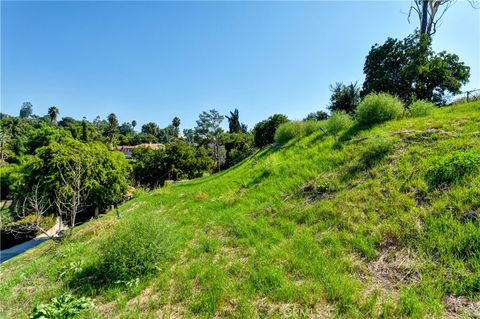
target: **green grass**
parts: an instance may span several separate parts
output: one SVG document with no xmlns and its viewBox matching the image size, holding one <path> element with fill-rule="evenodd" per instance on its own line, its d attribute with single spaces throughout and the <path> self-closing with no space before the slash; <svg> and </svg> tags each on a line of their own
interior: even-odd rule
<svg viewBox="0 0 480 319">
<path fill-rule="evenodd" d="M 431 172 L 449 168 L 452 161 L 443 157 L 454 152 L 480 154 L 480 102 L 435 110 L 429 117 L 394 120 L 365 129 L 355 126 L 335 137 L 318 132 L 283 145 L 265 149 L 224 172 L 140 194 L 120 208 L 122 217 L 118 220 L 112 213 L 82 225 L 61 245 L 48 242 L 1 265 L 0 301 L 0 318 L 26 318 L 37 305 L 49 303 L 52 298 L 67 294 L 94 299 L 95 308 L 82 313 L 81 317 L 94 318 L 223 317 L 233 318 L 278 317 L 401 318 L 439 317 L 446 311 L 453 315 L 447 301 L 460 297 L 465 301 L 453 316 L 473 316 L 468 304 L 480 300 L 480 174 L 472 171 L 434 185 L 430 181 Z M 114 236 L 124 235 L 126 240 L 134 241 L 135 236 L 125 235 L 129 229 L 140 237 L 137 246 L 151 257 L 152 249 L 140 234 L 146 219 L 159 232 L 157 257 L 148 259 L 148 265 L 138 271 L 121 271 L 121 279 L 100 285 L 91 271 L 107 270 L 105 249 Z M 123 240 L 116 239 L 115 245 L 108 248 L 127 262 L 137 257 Z"/>
</svg>

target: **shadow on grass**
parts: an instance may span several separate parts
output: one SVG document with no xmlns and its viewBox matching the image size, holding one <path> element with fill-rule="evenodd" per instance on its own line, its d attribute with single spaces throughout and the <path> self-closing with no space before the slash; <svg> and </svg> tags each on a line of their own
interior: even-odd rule
<svg viewBox="0 0 480 319">
<path fill-rule="evenodd" d="M 345 142 L 350 141 L 361 132 L 364 131 L 371 129 L 374 125 L 370 124 L 370 125 L 356 123 L 346 131 L 340 136 L 338 142 Z"/>
</svg>

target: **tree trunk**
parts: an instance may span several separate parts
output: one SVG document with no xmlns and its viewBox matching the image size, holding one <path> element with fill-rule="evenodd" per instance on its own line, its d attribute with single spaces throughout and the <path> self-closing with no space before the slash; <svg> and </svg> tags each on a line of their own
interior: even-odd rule
<svg viewBox="0 0 480 319">
<path fill-rule="evenodd" d="M 429 0 L 421 0 L 422 2 L 421 20 L 420 33 L 421 34 L 425 34 L 427 33 L 427 29 L 428 11 L 428 6 Z"/>
<path fill-rule="evenodd" d="M 95 207 L 95 210 L 94 215 L 96 219 L 99 215 L 99 208 L 97 207 Z"/>
</svg>

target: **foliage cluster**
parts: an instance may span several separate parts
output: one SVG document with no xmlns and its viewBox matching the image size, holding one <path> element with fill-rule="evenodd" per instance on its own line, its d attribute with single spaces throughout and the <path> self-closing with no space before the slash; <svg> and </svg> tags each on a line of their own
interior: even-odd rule
<svg viewBox="0 0 480 319">
<path fill-rule="evenodd" d="M 94 301 L 90 298 L 86 297 L 77 297 L 73 295 L 69 294 L 65 294 L 58 297 L 53 298 L 51 302 L 47 304 L 41 304 L 36 307 L 33 311 L 29 318 L 32 319 L 56 319 L 60 318 L 65 319 L 75 318 L 80 314 L 95 307 Z"/>
<path fill-rule="evenodd" d="M 356 110 L 356 118 L 361 125 L 370 125 L 384 122 L 390 120 L 400 118 L 404 112 L 404 106 L 401 100 L 387 93 L 371 93 L 363 99 Z"/>
<path fill-rule="evenodd" d="M 422 117 L 431 115 L 435 110 L 436 108 L 435 104 L 432 103 L 424 100 L 417 100 L 409 105 L 408 110 L 408 115 L 411 117 Z"/>
<path fill-rule="evenodd" d="M 32 193 L 36 185 L 40 186 L 41 192 L 47 195 L 53 204 L 56 195 L 60 193 L 68 197 L 73 196 L 71 186 L 73 167 L 79 167 L 81 174 L 80 181 L 84 199 L 82 205 L 91 210 L 96 208 L 103 211 L 110 205 L 120 202 L 128 190 L 129 182 L 129 166 L 123 155 L 119 153 L 109 151 L 106 146 L 100 143 L 82 143 L 76 140 L 69 138 L 62 143 L 54 142 L 37 150 L 36 155 L 29 158 L 21 168 L 20 177 L 15 188 L 14 198 L 20 202 Z"/>
<path fill-rule="evenodd" d="M 170 229 L 152 214 L 147 214 L 134 219 L 131 223 L 120 223 L 109 237 L 101 245 L 100 250 L 102 253 L 99 271 L 100 279 L 111 283 L 117 281 L 128 281 L 155 273 L 160 269 L 160 262 L 170 257 L 174 250 L 175 246 L 175 242 L 174 235 Z"/>
<path fill-rule="evenodd" d="M 256 124 L 253 130 L 253 135 L 254 143 L 256 147 L 263 147 L 273 143 L 275 139 L 275 133 L 277 129 L 280 125 L 289 121 L 286 115 L 280 114 L 275 114 L 270 117 Z"/>
<path fill-rule="evenodd" d="M 164 149 L 155 150 L 148 148 L 138 148 L 134 149 L 133 156 L 134 160 L 133 167 L 134 178 L 137 183 L 145 186 L 152 187 L 163 185 L 165 180 L 171 180 L 190 179 L 201 176 L 212 169 L 215 164 L 204 147 L 191 145 L 182 141 L 176 141 L 166 145 Z"/>
<path fill-rule="evenodd" d="M 356 82 L 348 85 L 343 84 L 338 82 L 330 86 L 331 95 L 329 104 L 328 109 L 332 112 L 338 111 L 342 111 L 352 115 L 354 114 L 356 108 L 360 102 L 360 88 L 358 87 Z"/>
<path fill-rule="evenodd" d="M 292 139 L 310 135 L 311 134 L 320 131 L 323 126 L 324 128 L 324 123 L 321 121 L 290 121 L 292 122 L 287 122 L 280 125 L 277 129 L 275 133 L 274 140 L 276 143 L 283 144 L 287 142 Z"/>
<path fill-rule="evenodd" d="M 326 126 L 326 130 L 331 134 L 336 134 L 342 131 L 351 127 L 354 123 L 354 121 L 350 115 L 343 111 L 336 111 L 331 114 L 331 115 L 327 121 L 325 122 Z"/>
<path fill-rule="evenodd" d="M 414 100 L 421 99 L 444 105 L 446 91 L 455 94 L 460 93 L 461 86 L 467 82 L 470 74 L 470 68 L 460 61 L 458 56 L 444 51 L 437 54 L 432 50 L 431 37 L 415 33 L 402 40 L 390 38 L 383 44 L 373 46 L 367 56 L 364 67 L 365 79 L 362 92 L 363 97 L 372 92 L 386 92 L 400 97 L 403 102 L 407 104 Z"/>
</svg>

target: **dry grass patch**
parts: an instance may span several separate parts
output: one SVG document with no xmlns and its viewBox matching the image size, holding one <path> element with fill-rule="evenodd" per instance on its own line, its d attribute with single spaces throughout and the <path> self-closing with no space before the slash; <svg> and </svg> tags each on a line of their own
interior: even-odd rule
<svg viewBox="0 0 480 319">
<path fill-rule="evenodd" d="M 208 193 L 201 191 L 199 191 L 195 193 L 193 197 L 195 201 L 199 202 L 208 200 L 209 196 Z"/>
</svg>

